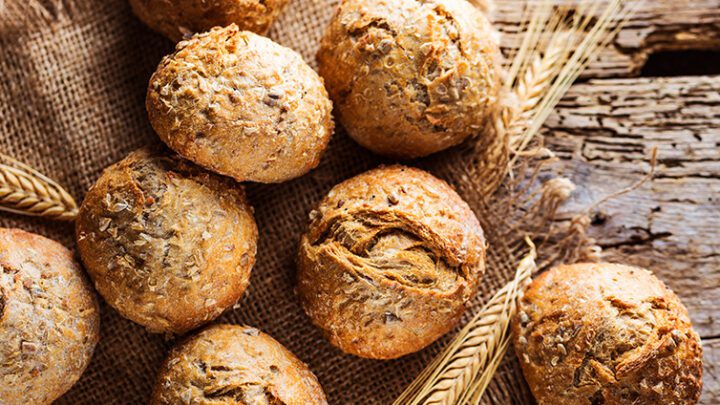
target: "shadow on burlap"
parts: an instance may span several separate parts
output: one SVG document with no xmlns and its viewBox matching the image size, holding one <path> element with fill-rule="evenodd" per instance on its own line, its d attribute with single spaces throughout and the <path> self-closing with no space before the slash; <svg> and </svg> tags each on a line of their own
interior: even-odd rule
<svg viewBox="0 0 720 405">
<path fill-rule="evenodd" d="M 143 144 L 159 143 L 147 120 L 144 104 L 147 81 L 163 55 L 172 51 L 173 44 L 150 31 L 133 16 L 126 0 L 43 0 L 6 0 L 6 9 L 0 11 L 0 150 L 30 165 L 60 182 L 79 201 L 104 168 Z M 257 263 L 252 273 L 251 286 L 237 309 L 228 311 L 219 321 L 255 325 L 279 340 L 313 369 L 333 404 L 390 404 L 452 335 L 451 334 L 422 352 L 394 361 L 371 361 L 343 354 L 325 341 L 300 308 L 294 292 L 296 246 L 310 210 L 337 182 L 386 162 L 359 147 L 339 128 L 318 168 L 300 179 L 279 185 L 247 185 L 248 195 L 255 209 L 260 235 Z M 555 208 L 537 196 L 524 203 L 539 206 L 537 219 L 515 213 L 535 212 L 513 203 L 521 200 L 514 189 L 506 190 L 490 204 L 483 203 L 480 193 L 484 179 L 483 171 L 472 170 L 474 145 L 465 145 L 422 161 L 407 162 L 425 168 L 454 185 L 479 216 L 490 242 L 489 266 L 475 303 L 467 314 L 468 318 L 489 296 L 512 277 L 524 231 L 541 232 Z M 102 337 L 89 368 L 75 387 L 58 402 L 64 404 L 134 404 L 148 402 L 157 369 L 174 340 L 147 333 L 143 328 L 124 319 L 103 303 L 102 308 Z M 336 0 L 294 0 L 271 31 L 271 38 L 300 52 L 313 67 L 317 42 L 336 5 Z M 488 403 L 527 403 L 531 400 L 513 356 L 507 355 L 484 399 Z M 35 231 L 73 247 L 73 225 L 52 223 L 38 219 L 2 215 L 0 224 Z"/>
</svg>

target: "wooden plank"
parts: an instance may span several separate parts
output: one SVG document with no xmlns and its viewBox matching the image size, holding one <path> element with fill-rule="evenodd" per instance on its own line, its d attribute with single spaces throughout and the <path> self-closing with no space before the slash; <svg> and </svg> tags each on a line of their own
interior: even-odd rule
<svg viewBox="0 0 720 405">
<path fill-rule="evenodd" d="M 676 292 L 687 306 L 696 329 L 704 338 L 704 387 L 700 404 L 720 404 L 720 319 L 720 187 L 720 77 L 682 77 L 669 79 L 596 80 L 574 86 L 546 123 L 547 146 L 561 158 L 560 170 L 577 184 L 578 188 L 564 210 L 567 216 L 640 179 L 649 169 L 649 158 L 652 147 L 659 147 L 658 176 L 637 190 L 604 204 L 595 213 L 589 234 L 604 248 L 605 260 L 634 264 L 650 268 Z M 720 0 L 692 2 L 660 0 L 645 2 L 641 10 L 586 73 L 586 77 L 620 77 L 637 75 L 651 53 L 659 51 L 720 48 Z M 521 16 L 521 4 L 527 0 L 498 0 L 496 18 L 506 49 L 518 44 L 517 23 Z"/>
<path fill-rule="evenodd" d="M 562 158 L 561 169 L 578 187 L 565 210 L 569 212 L 579 209 L 639 180 L 649 169 L 649 157 L 653 146 L 658 148 L 657 176 L 639 189 L 604 204 L 596 214 L 589 233 L 604 249 L 608 260 L 634 263 L 650 268 L 681 296 L 689 310 L 696 327 L 702 336 L 720 336 L 720 277 L 720 113 L 720 77 L 681 77 L 660 79 L 628 79 L 596 80 L 573 87 L 547 122 L 546 128 L 548 147 Z"/>
<path fill-rule="evenodd" d="M 612 200 L 595 210 L 589 233 L 604 249 L 604 260 L 634 264 L 651 269 L 679 295 L 687 307 L 697 332 L 707 340 L 705 358 L 705 386 L 702 403 L 720 403 L 720 382 L 716 365 L 720 350 L 720 235 L 720 77 L 680 77 L 652 79 L 616 79 L 594 80 L 573 87 L 546 123 L 547 146 L 560 158 L 558 169 L 578 186 L 564 210 L 564 218 L 641 179 L 649 170 L 651 149 L 657 146 L 659 153 L 656 177 L 636 190 Z"/>
<path fill-rule="evenodd" d="M 637 75 L 650 54 L 659 51 L 697 49 L 720 49 L 720 0 L 650 0 L 643 3 L 634 16 L 600 57 L 598 61 L 590 66 L 585 75 L 591 77 L 617 77 Z M 495 24 L 503 35 L 503 45 L 508 48 L 517 47 L 521 38 L 518 32 L 520 28 L 518 23 L 522 18 L 524 4 L 531 0 L 496 0 Z"/>
</svg>

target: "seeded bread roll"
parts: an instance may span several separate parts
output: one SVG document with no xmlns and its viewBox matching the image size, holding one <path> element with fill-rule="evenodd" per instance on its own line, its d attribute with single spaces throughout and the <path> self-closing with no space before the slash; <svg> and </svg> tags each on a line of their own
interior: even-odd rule
<svg viewBox="0 0 720 405">
<path fill-rule="evenodd" d="M 465 0 L 343 0 L 323 36 L 317 58 L 320 70 L 339 115 L 339 119 L 352 138 L 365 147 L 379 154 L 402 158 L 411 158 L 429 155 L 457 144 L 479 131 L 487 116 L 496 106 L 500 84 L 499 48 L 490 24 L 484 15 Z"/>
<path fill-rule="evenodd" d="M 225 28 L 217 28 L 178 44 L 176 52 L 163 60 L 151 79 L 147 95 L 147 108 L 152 125 L 163 141 L 184 157 L 210 170 L 233 177 L 237 180 L 275 183 L 301 176 L 317 166 L 333 132 L 332 107 L 321 78 L 304 62 L 299 54 L 268 39 L 239 29 L 235 24 Z"/>
<path fill-rule="evenodd" d="M 477 219 L 466 203 L 444 182 L 421 170 L 399 166 L 375 169 L 350 179 L 334 187 L 316 210 L 312 211 L 309 229 L 301 239 L 299 255 L 298 291 L 305 311 L 316 325 L 322 329 L 331 343 L 348 353 L 368 358 L 383 359 L 396 358 L 422 349 L 453 328 L 460 319 L 466 304 L 475 293 L 484 270 L 485 238 Z"/>
<path fill-rule="evenodd" d="M 93 290 L 69 250 L 58 243 L 41 236 L 18 230 L 0 228 L 0 383 L 0 402 L 4 405 L 49 404 L 65 393 L 78 380 L 90 361 L 94 349 L 99 339 L 99 309 Z"/>
<path fill-rule="evenodd" d="M 702 351 L 698 335 L 693 330 L 686 310 L 676 295 L 647 270 L 615 264 L 579 264 L 557 267 L 539 276 L 529 287 L 520 303 L 519 314 L 513 324 L 515 347 L 526 379 L 539 404 L 570 405 L 597 404 L 693 404 L 698 401 L 702 385 Z"/>
<path fill-rule="evenodd" d="M 172 350 L 160 371 L 151 402 L 152 405 L 171 404 L 217 405 L 226 404 L 281 405 L 316 405 L 327 404 L 323 391 L 315 377 L 306 365 L 274 339 L 252 327 L 228 325 L 217 325 L 206 329 Z"/>
<path fill-rule="evenodd" d="M 264 35 L 278 16 L 289 0 L 141 0 L 130 0 L 133 11 L 150 28 L 176 42 L 187 36 L 197 32 L 204 32 L 216 26 L 225 26 L 235 23 L 242 29 Z"/>
<path fill-rule="evenodd" d="M 152 332 L 183 333 L 215 318 L 238 301 L 247 287 L 255 257 L 258 234 L 251 208 L 247 203 L 241 186 L 231 180 L 214 175 L 176 157 L 141 149 L 107 169 L 88 193 L 80 209 L 76 228 L 78 248 L 82 259 L 98 290 L 105 300 L 125 317 L 144 326 Z"/>
</svg>

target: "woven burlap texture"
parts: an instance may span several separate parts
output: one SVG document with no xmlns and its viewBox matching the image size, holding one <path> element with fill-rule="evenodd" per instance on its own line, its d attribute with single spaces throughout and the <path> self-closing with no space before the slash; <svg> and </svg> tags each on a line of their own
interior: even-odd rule
<svg viewBox="0 0 720 405">
<path fill-rule="evenodd" d="M 0 149 L 62 183 L 79 202 L 104 168 L 142 145 L 159 143 L 148 122 L 144 104 L 147 81 L 163 55 L 172 51 L 174 45 L 142 25 L 132 14 L 126 0 L 7 0 L 0 8 Z M 254 325 L 269 333 L 305 361 L 317 375 L 332 404 L 389 404 L 414 378 L 450 336 L 423 351 L 395 361 L 372 361 L 345 355 L 327 343 L 301 310 L 294 292 L 296 247 L 310 210 L 337 182 L 387 162 L 359 147 L 339 128 L 319 167 L 301 179 L 278 185 L 246 185 L 260 231 L 260 244 L 249 290 L 237 308 L 227 312 L 219 321 Z M 490 175 L 478 168 L 477 154 L 483 143 L 471 143 L 411 164 L 427 169 L 454 185 L 479 216 L 490 242 L 489 265 L 474 306 L 468 315 L 511 277 L 521 252 L 518 222 L 540 230 L 563 196 L 550 193 L 549 199 L 527 197 L 535 209 L 522 210 L 501 197 L 491 204 L 483 202 L 481 191 Z M 160 363 L 175 339 L 147 333 L 143 328 L 124 319 L 103 302 L 102 309 L 102 337 L 89 368 L 75 387 L 58 402 L 65 404 L 146 404 Z M 331 0 L 293 0 L 269 34 L 273 39 L 300 52 L 308 63 L 315 67 L 314 55 L 322 32 L 338 2 Z M 527 403 L 530 399 L 514 358 L 507 356 L 484 400 L 490 403 Z M 3 215 L 0 224 L 35 231 L 74 248 L 72 224 L 51 223 L 42 219 Z M 538 218 L 527 218 L 528 211 Z"/>
</svg>

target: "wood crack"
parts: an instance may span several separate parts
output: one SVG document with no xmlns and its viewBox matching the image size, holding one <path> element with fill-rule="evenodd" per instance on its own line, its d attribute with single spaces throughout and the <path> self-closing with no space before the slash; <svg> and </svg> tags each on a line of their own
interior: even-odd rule
<svg viewBox="0 0 720 405">
<path fill-rule="evenodd" d="M 610 243 L 601 243 L 598 245 L 604 249 L 615 249 L 628 246 L 651 245 L 654 241 L 667 238 L 672 236 L 672 233 L 668 232 L 663 232 L 654 234 L 648 230 L 643 229 L 643 231 L 647 233 L 647 236 L 641 237 L 637 235 L 632 235 L 630 239 L 618 242 Z"/>
<path fill-rule="evenodd" d="M 599 62 L 591 65 L 582 76 L 589 77 L 627 76 L 639 74 L 651 54 L 659 52 L 686 50 L 703 50 L 720 48 L 720 0 L 697 0 L 690 6 L 684 2 L 665 0 L 647 1 L 640 5 L 635 15 L 601 55 Z M 497 3 L 495 25 L 503 33 L 504 53 L 511 54 L 520 44 L 522 37 L 519 31 L 517 21 L 521 21 L 524 6 L 529 0 L 505 0 Z"/>
</svg>

